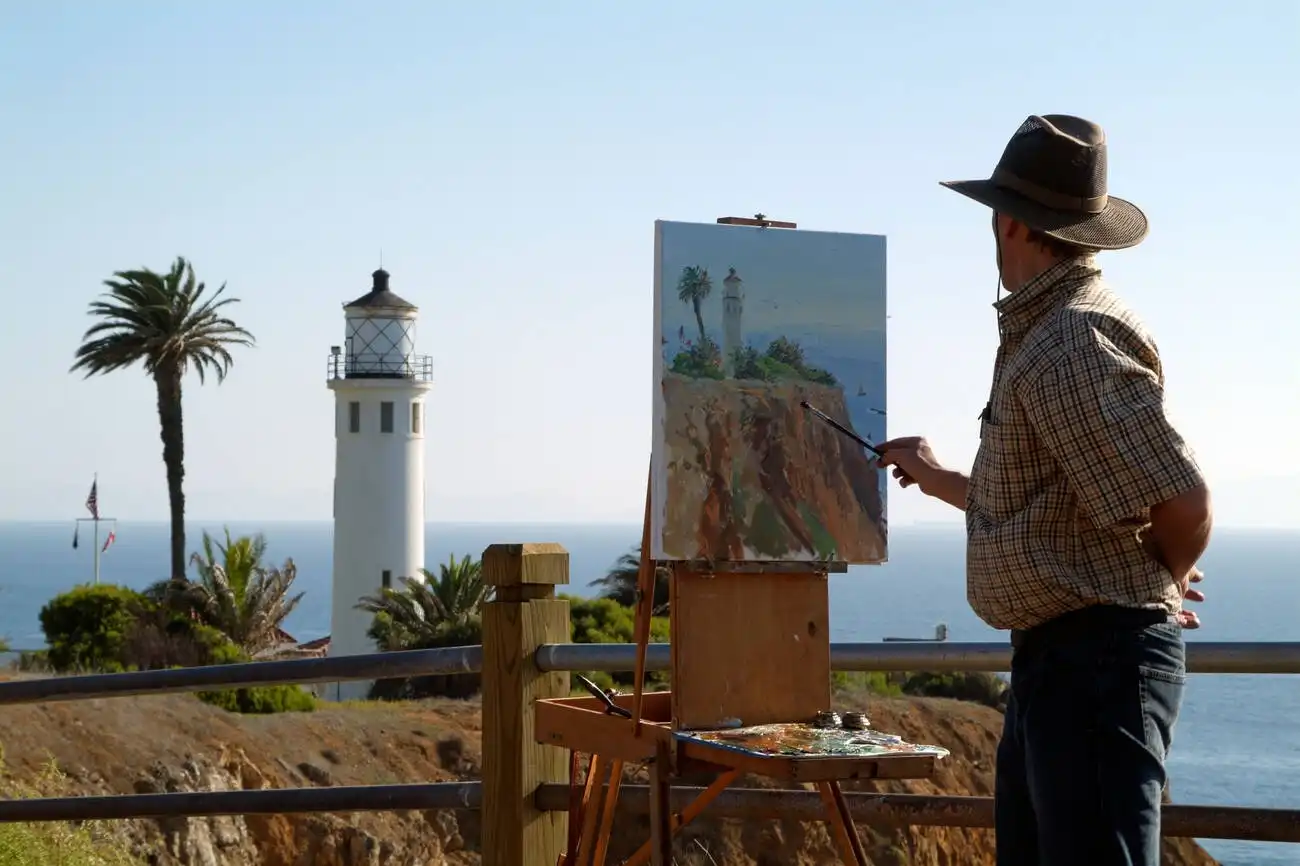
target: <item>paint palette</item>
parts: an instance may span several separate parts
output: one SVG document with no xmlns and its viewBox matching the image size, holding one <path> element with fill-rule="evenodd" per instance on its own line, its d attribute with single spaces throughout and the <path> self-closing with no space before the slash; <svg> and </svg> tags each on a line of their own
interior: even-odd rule
<svg viewBox="0 0 1300 866">
<path fill-rule="evenodd" d="M 755 756 L 786 757 L 868 758 L 878 756 L 928 755 L 941 758 L 949 756 L 949 751 L 941 747 L 908 743 L 898 736 L 873 730 L 848 730 L 836 728 L 819 728 L 806 723 L 786 723 L 737 728 L 725 730 L 677 731 L 673 736 L 684 742 L 692 742 Z"/>
</svg>

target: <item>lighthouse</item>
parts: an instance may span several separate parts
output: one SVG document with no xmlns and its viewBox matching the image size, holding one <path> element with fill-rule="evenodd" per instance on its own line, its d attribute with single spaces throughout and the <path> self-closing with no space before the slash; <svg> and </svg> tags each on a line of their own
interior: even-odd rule
<svg viewBox="0 0 1300 866">
<path fill-rule="evenodd" d="M 743 311 L 743 281 L 738 275 L 735 268 L 731 267 L 727 276 L 723 281 L 724 286 L 723 299 L 723 365 L 724 375 L 731 379 L 735 373 L 735 352 L 743 347 L 742 315 Z"/>
<path fill-rule="evenodd" d="M 355 608 L 360 598 L 379 594 L 384 587 L 400 588 L 402 577 L 420 578 L 425 561 L 425 396 L 432 385 L 432 359 L 415 353 L 418 307 L 390 291 L 388 271 L 375 270 L 371 290 L 345 306 L 345 344 L 331 348 L 327 385 L 335 394 L 336 463 L 333 504 L 334 526 L 330 657 L 376 652 L 375 644 L 367 635 L 373 615 Z M 322 690 L 327 699 L 348 700 L 367 697 L 371 682 L 331 683 Z"/>
</svg>

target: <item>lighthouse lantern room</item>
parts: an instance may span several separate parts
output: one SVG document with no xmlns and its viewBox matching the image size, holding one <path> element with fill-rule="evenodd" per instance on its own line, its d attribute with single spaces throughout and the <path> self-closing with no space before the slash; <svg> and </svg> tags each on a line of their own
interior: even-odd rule
<svg viewBox="0 0 1300 866">
<path fill-rule="evenodd" d="M 424 397 L 432 386 L 431 358 L 415 354 L 418 307 L 390 291 L 388 272 L 375 270 L 371 291 L 344 306 L 346 328 L 344 345 L 330 348 L 328 387 L 335 393 L 336 462 L 334 492 L 333 574 L 330 656 L 365 654 L 377 650 L 367 634 L 373 615 L 355 608 L 361 597 L 379 595 L 384 588 L 401 588 L 401 577 L 422 578 L 425 536 Z M 347 700 L 367 697 L 371 683 L 364 682 L 329 684 L 324 690 L 327 699 Z"/>
</svg>

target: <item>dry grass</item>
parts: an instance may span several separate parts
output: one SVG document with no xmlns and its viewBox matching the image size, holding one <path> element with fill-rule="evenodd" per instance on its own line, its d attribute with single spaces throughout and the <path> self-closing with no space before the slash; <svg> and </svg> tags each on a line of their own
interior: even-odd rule
<svg viewBox="0 0 1300 866">
<path fill-rule="evenodd" d="M 99 822 L 85 822 L 75 826 L 66 822 L 44 822 L 40 823 L 0 823 L 0 866 L 139 866 L 140 862 L 131 855 L 127 841 L 109 825 Z M 52 760 L 33 782 L 22 782 L 11 777 L 4 769 L 0 757 L 0 799 L 20 799 L 67 794 L 67 780 Z"/>
</svg>

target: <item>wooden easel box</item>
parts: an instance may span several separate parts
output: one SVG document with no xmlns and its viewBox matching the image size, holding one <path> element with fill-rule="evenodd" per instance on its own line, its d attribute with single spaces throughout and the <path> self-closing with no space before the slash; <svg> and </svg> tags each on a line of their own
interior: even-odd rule
<svg viewBox="0 0 1300 866">
<path fill-rule="evenodd" d="M 591 697 L 538 700 L 535 707 L 535 729 L 538 742 L 625 761 L 648 761 L 655 756 L 657 742 L 670 742 L 681 761 L 733 768 L 796 781 L 926 777 L 932 774 L 935 758 L 929 755 L 887 755 L 870 758 L 758 755 L 678 738 L 676 732 L 724 727 L 729 719 L 747 726 L 811 720 L 819 711 L 831 709 L 831 682 L 828 583 L 826 572 L 786 571 L 735 573 L 706 572 L 676 567 L 671 576 L 672 691 L 644 693 L 640 736 L 631 720 L 607 714 L 601 700 Z M 633 710 L 633 695 L 616 696 L 615 704 Z"/>
</svg>

